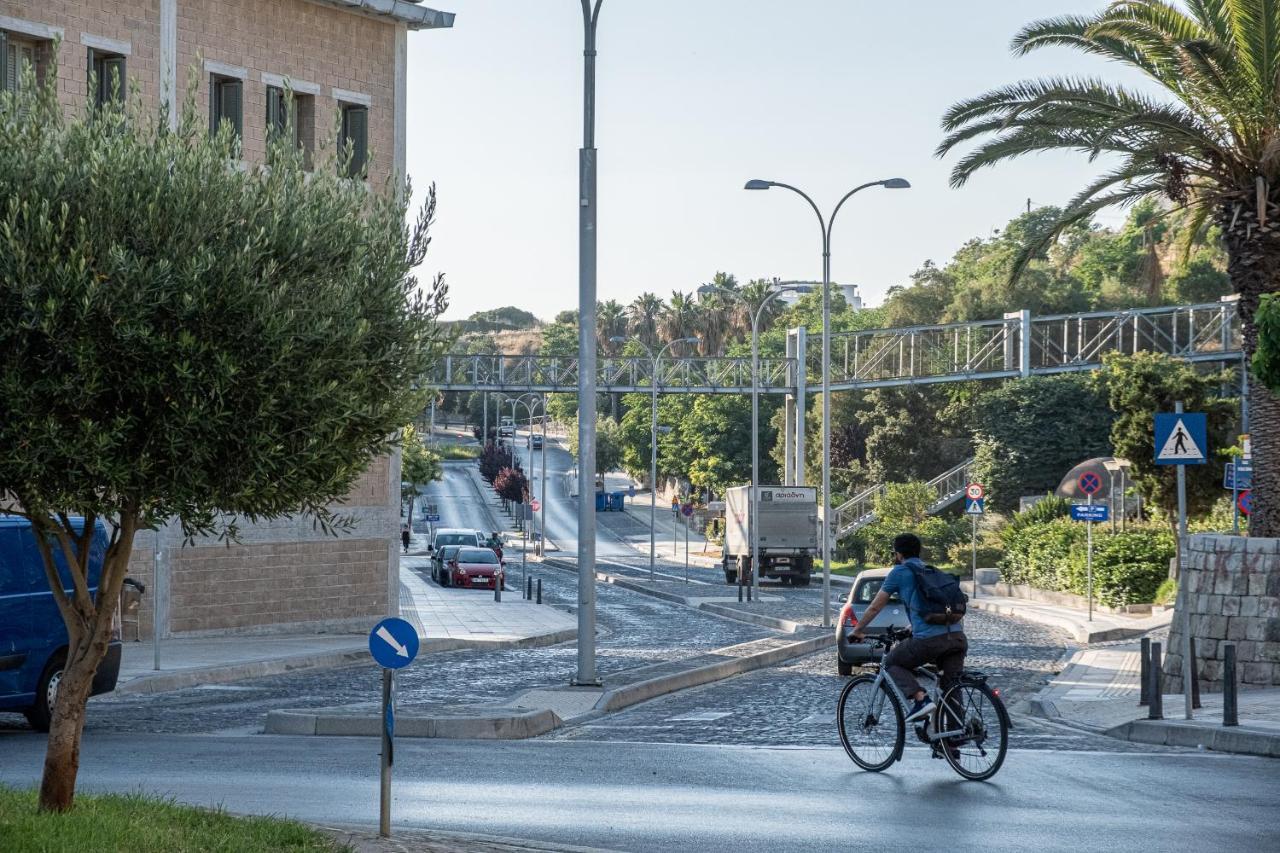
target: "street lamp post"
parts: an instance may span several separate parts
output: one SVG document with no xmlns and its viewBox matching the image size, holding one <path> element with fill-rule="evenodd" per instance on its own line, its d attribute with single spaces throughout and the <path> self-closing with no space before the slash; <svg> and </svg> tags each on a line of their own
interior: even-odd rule
<svg viewBox="0 0 1280 853">
<path fill-rule="evenodd" d="M 701 340 L 696 337 L 687 337 L 674 340 L 666 344 L 656 355 L 650 347 L 642 341 L 636 340 L 650 358 L 652 367 L 651 390 L 651 499 L 650 581 L 654 580 L 656 553 L 656 486 L 657 444 L 658 426 L 657 422 L 658 406 L 658 385 L 661 358 L 672 346 L 682 343 L 697 343 Z M 613 337 L 609 339 L 613 343 L 627 343 L 629 339 L 622 337 Z"/>
<path fill-rule="evenodd" d="M 595 527 L 594 482 L 596 462 L 596 360 L 595 319 L 597 312 L 597 152 L 595 148 L 595 94 L 596 32 L 602 0 L 581 0 L 584 28 L 584 125 L 583 144 L 579 153 L 580 169 L 579 214 L 579 298 L 578 467 L 579 489 L 577 558 L 579 575 L 578 595 L 577 669 L 572 685 L 600 686 L 595 664 Z"/>
<path fill-rule="evenodd" d="M 513 409 L 513 427 L 512 448 L 514 453 L 518 434 L 518 423 L 516 415 L 516 404 L 523 404 L 528 415 L 528 425 L 530 437 L 529 455 L 531 471 L 534 464 L 531 443 L 534 413 L 531 400 L 542 405 L 543 432 L 544 436 L 542 459 L 541 508 L 543 512 L 542 519 L 542 538 L 545 539 L 545 505 L 547 500 L 545 486 L 546 479 L 545 400 L 541 395 L 529 392 L 510 399 Z M 527 570 L 527 546 L 522 551 L 522 584 L 524 583 Z M 525 527 L 524 504 L 521 504 L 521 528 L 523 534 Z"/>
<path fill-rule="evenodd" d="M 752 313 L 752 363 L 751 370 L 752 388 L 751 392 L 752 406 L 751 424 L 752 446 L 752 474 L 749 498 L 751 552 L 750 557 L 751 585 L 758 594 L 758 581 L 759 575 L 758 561 L 759 549 L 759 509 L 758 505 L 759 473 L 758 401 L 759 393 L 759 380 L 758 347 L 759 323 L 765 307 L 776 298 L 787 292 L 804 293 L 811 292 L 812 288 L 802 285 L 779 286 L 768 295 Z M 741 293 L 715 285 L 707 284 L 698 289 L 699 295 L 718 291 L 747 302 Z M 749 312 L 752 307 L 746 302 Z"/>
<path fill-rule="evenodd" d="M 910 188 L 910 183 L 900 177 L 866 183 L 855 188 L 844 195 L 836 205 L 829 218 L 825 218 L 811 197 L 796 187 L 785 183 L 755 179 L 748 181 L 744 188 L 748 190 L 766 190 L 777 187 L 789 190 L 801 196 L 811 207 L 817 216 L 822 230 L 823 261 L 822 306 L 822 440 L 823 502 L 822 525 L 823 581 L 823 626 L 831 627 L 830 594 L 831 511 L 830 482 L 830 299 L 830 250 L 832 227 L 836 217 L 845 202 L 855 194 L 866 188 L 880 186 L 889 189 Z"/>
</svg>

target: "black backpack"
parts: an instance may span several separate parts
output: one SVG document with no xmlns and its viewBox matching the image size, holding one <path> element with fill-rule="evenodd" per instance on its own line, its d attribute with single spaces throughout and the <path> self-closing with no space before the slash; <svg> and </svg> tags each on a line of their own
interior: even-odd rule
<svg viewBox="0 0 1280 853">
<path fill-rule="evenodd" d="M 917 592 L 915 609 L 926 623 L 934 625 L 951 625 L 961 621 L 966 612 L 968 597 L 961 589 L 958 578 L 935 567 L 927 565 L 922 569 L 915 566 L 908 566 L 915 579 Z"/>
</svg>

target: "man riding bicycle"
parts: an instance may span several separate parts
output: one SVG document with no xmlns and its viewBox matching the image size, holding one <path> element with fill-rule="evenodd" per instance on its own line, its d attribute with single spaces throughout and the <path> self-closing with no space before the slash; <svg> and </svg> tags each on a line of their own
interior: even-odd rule
<svg viewBox="0 0 1280 853">
<path fill-rule="evenodd" d="M 854 639 L 861 640 L 866 636 L 861 626 L 868 626 L 889 602 L 891 594 L 896 593 L 907 606 L 913 636 L 893 646 L 882 664 L 902 694 L 914 703 L 905 716 L 905 723 L 926 719 L 936 706 L 914 676 L 914 670 L 927 663 L 934 663 L 941 672 L 941 684 L 944 690 L 956 682 L 962 672 L 968 645 L 961 618 L 957 616 L 948 619 L 946 624 L 925 618 L 932 614 L 921 589 L 922 577 L 928 568 L 921 558 L 922 544 L 916 534 L 904 533 L 893 539 L 894 565 L 877 594 L 853 629 Z"/>
</svg>

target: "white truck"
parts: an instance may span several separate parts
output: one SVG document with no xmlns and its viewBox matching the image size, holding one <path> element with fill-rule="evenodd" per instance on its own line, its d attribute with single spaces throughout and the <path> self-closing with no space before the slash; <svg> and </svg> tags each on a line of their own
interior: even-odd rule
<svg viewBox="0 0 1280 853">
<path fill-rule="evenodd" d="M 759 520 L 759 578 L 780 578 L 784 584 L 809 585 L 815 557 L 819 550 L 817 488 L 802 486 L 759 486 L 757 504 Z M 751 570 L 751 539 L 750 486 L 729 488 L 726 493 L 724 554 L 723 565 L 727 584 L 735 584 Z"/>
</svg>

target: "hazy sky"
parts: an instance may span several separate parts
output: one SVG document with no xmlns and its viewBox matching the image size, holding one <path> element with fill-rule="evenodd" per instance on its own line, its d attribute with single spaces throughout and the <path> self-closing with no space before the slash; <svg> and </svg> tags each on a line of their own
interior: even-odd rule
<svg viewBox="0 0 1280 853">
<path fill-rule="evenodd" d="M 914 184 L 909 191 L 866 190 L 844 207 L 833 238 L 833 279 L 858 284 L 871 305 L 929 258 L 942 263 L 966 240 L 1002 225 L 1031 199 L 1037 204 L 1062 203 L 1100 168 L 1077 156 L 1040 157 L 980 174 L 961 191 L 947 186 L 951 162 L 935 159 L 940 115 L 955 101 L 1024 77 L 1058 74 L 1120 75 L 1120 68 L 1058 49 L 1015 60 L 1007 43 L 1021 25 L 1039 17 L 1101 9 L 1105 0 L 911 0 L 905 3 L 864 0 L 605 0 L 599 31 L 597 146 L 600 150 L 599 298 L 629 301 L 643 291 L 692 290 L 721 269 L 748 278 L 819 279 L 821 238 L 817 220 L 801 199 L 785 191 L 745 192 L 742 184 L 753 177 L 785 181 L 809 191 L 825 210 L 857 183 L 901 175 Z M 582 30 L 579 0 L 428 0 L 428 5 L 458 13 L 454 29 L 413 33 L 409 40 L 408 168 L 417 187 L 436 181 L 439 195 L 438 222 L 425 272 L 445 271 L 451 287 L 450 319 L 512 303 L 545 318 L 577 305 L 577 150 L 581 144 Z"/>
</svg>

